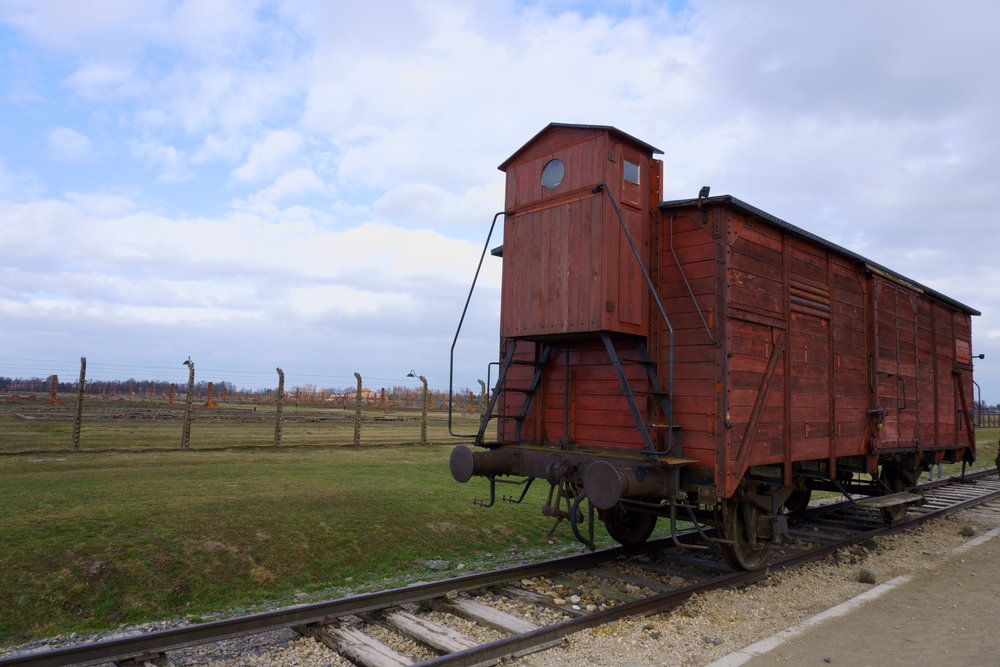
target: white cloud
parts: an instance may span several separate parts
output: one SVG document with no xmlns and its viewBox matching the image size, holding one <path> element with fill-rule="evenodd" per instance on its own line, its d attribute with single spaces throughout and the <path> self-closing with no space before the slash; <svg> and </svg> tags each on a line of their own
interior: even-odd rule
<svg viewBox="0 0 1000 667">
<path fill-rule="evenodd" d="M 280 130 L 270 133 L 267 137 L 255 143 L 251 148 L 245 162 L 231 173 L 236 179 L 247 181 L 256 181 L 274 174 L 296 154 L 303 145 L 303 137 L 296 132 L 288 130 Z"/>
<path fill-rule="evenodd" d="M 136 78 L 136 73 L 133 68 L 127 65 L 100 63 L 89 63 L 82 66 L 67 79 L 67 83 L 83 96 L 93 98 L 133 95 L 148 90 L 148 85 Z"/>
<path fill-rule="evenodd" d="M 120 216 L 135 210 L 135 203 L 129 199 L 120 195 L 102 192 L 96 193 L 80 193 L 70 192 L 66 194 L 66 199 L 73 203 L 82 214 L 100 217 L 111 217 Z"/>
<path fill-rule="evenodd" d="M 479 254 L 475 244 L 449 238 L 430 230 L 408 230 L 384 224 L 367 223 L 338 232 L 326 231 L 308 222 L 273 221 L 251 213 L 238 213 L 216 218 L 170 218 L 145 212 L 101 215 L 85 211 L 80 202 L 93 211 L 95 202 L 107 197 L 74 195 L 74 203 L 51 200 L 18 205 L 0 202 L 0 215 L 8 223 L 0 253 L 3 263 L 23 271 L 42 261 L 47 266 L 72 266 L 109 275 L 132 275 L 137 284 L 159 279 L 164 271 L 171 275 L 178 266 L 188 267 L 183 274 L 210 280 L 214 286 L 252 282 L 270 283 L 290 289 L 309 282 L 313 287 L 334 286 L 346 289 L 377 286 L 381 292 L 407 294 L 419 302 L 420 297 L 406 281 L 426 277 L 461 285 L 471 278 Z M 498 286 L 499 266 L 495 266 L 482 277 L 486 286 Z M 243 290 L 233 290 L 242 303 L 249 297 Z M 264 299 L 256 307 L 271 309 Z"/>
<path fill-rule="evenodd" d="M 0 299 L 0 311 L 5 317 L 42 319 L 54 324 L 62 321 L 66 325 L 75 321 L 83 320 L 112 321 L 121 326 L 137 325 L 146 326 L 185 326 L 202 327 L 208 325 L 218 326 L 228 324 L 238 324 L 248 320 L 259 320 L 264 314 L 260 311 L 244 311 L 216 308 L 174 307 L 168 308 L 143 306 L 117 305 L 98 303 L 82 304 L 53 299 L 33 299 L 23 302 Z"/>
<path fill-rule="evenodd" d="M 55 159 L 63 161 L 82 161 L 90 156 L 92 149 L 92 142 L 88 137 L 69 128 L 59 126 L 48 133 L 48 145 L 50 153 Z"/>
<path fill-rule="evenodd" d="M 37 196 L 40 192 L 41 188 L 34 175 L 26 170 L 19 173 L 10 170 L 6 165 L 6 160 L 0 155 L 0 199 L 5 199 L 11 201 L 20 201 Z"/>
<path fill-rule="evenodd" d="M 196 174 L 189 168 L 186 154 L 172 145 L 166 145 L 154 139 L 131 141 L 131 151 L 133 156 L 143 159 L 151 166 L 158 168 L 159 172 L 158 181 L 168 183 L 182 182 L 191 178 Z"/>
<path fill-rule="evenodd" d="M 494 213 L 503 209 L 504 183 L 493 183 L 488 185 L 470 188 L 460 195 L 455 195 L 431 184 L 411 184 L 392 189 L 374 203 L 374 212 L 376 217 L 393 223 L 410 227 L 414 226 L 438 229 L 454 226 L 480 226 L 489 221 Z"/>
<path fill-rule="evenodd" d="M 277 202 L 287 197 L 298 196 L 315 193 L 322 193 L 326 191 L 326 187 L 311 169 L 300 168 L 289 171 L 281 175 L 274 183 L 255 194 L 252 199 L 260 201 Z"/>
<path fill-rule="evenodd" d="M 664 149 L 664 195 L 690 197 L 707 184 L 856 250 L 988 312 L 977 331 L 1000 331 L 989 312 L 1000 306 L 990 252 L 1000 241 L 993 218 L 1000 202 L 1000 141 L 994 127 L 1000 89 L 988 85 L 996 59 L 992 28 L 1000 18 L 996 3 L 969 0 L 948 13 L 933 5 L 898 2 L 825 4 L 694 0 L 679 18 L 656 4 L 621 4 L 613 17 L 565 3 L 397 2 L 392 8 L 295 0 L 264 5 L 236 0 L 72 3 L 13 1 L 0 8 L 0 19 L 37 47 L 41 58 L 63 55 L 75 70 L 60 82 L 26 81 L 58 109 L 58 90 L 67 91 L 66 119 L 94 108 L 105 115 L 100 131 L 152 167 L 145 188 L 167 198 L 156 211 L 189 210 L 193 215 L 152 214 L 140 196 L 114 197 L 113 183 L 84 186 L 45 182 L 50 192 L 70 191 L 66 201 L 30 201 L 27 161 L 8 156 L 11 171 L 0 170 L 0 197 L 32 205 L 20 211 L 47 240 L 32 241 L 26 224 L 0 240 L 16 264 L 35 255 L 102 274 L 98 257 L 137 289 L 98 284 L 75 273 L 66 281 L 112 291 L 107 303 L 154 301 L 156 291 L 230 312 L 261 313 L 258 334 L 285 316 L 319 339 L 341 319 L 357 318 L 396 349 L 407 347 L 390 332 L 394 313 L 434 312 L 420 335 L 436 335 L 450 300 L 440 293 L 467 283 L 475 266 L 450 266 L 449 253 L 478 258 L 479 247 L 454 240 L 502 208 L 502 176 L 495 167 L 549 121 L 611 124 Z M 481 333 L 489 355 L 495 354 L 495 298 L 485 299 Z M 206 289 L 191 289 L 189 280 L 154 285 L 156 274 L 195 273 Z M 64 229 L 77 223 L 107 242 L 104 250 Z M 33 272 L 17 299 L 27 299 L 41 279 Z M 496 289 L 497 275 L 487 275 L 486 290 Z M 167 196 L 155 181 L 174 183 Z M 97 111 L 84 127 L 96 128 Z"/>
</svg>

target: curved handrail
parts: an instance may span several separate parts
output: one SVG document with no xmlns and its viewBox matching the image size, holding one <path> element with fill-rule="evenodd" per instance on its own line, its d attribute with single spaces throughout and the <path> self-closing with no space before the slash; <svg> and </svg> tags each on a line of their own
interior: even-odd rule
<svg viewBox="0 0 1000 667">
<path fill-rule="evenodd" d="M 453 382 L 454 350 L 476 285 L 481 268 L 497 219 L 502 215 L 514 215 L 514 210 L 497 212 L 491 224 L 489 231 L 474 277 L 453 341 L 450 352 L 449 373 L 448 429 L 450 435 L 456 437 L 468 437 L 475 438 L 478 434 L 458 434 L 453 432 L 452 427 L 453 393 Z"/>
</svg>

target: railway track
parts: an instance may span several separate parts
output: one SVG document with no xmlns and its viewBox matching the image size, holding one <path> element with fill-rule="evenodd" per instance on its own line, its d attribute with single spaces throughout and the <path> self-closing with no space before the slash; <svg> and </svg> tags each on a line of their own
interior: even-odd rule
<svg viewBox="0 0 1000 667">
<path fill-rule="evenodd" d="M 995 467 L 965 475 L 965 481 L 951 478 L 918 486 L 925 502 L 909 508 L 903 520 L 887 526 L 876 509 L 857 506 L 847 501 L 814 507 L 789 518 L 789 536 L 795 540 L 773 551 L 767 567 L 752 572 L 732 571 L 715 545 L 706 550 L 680 549 L 668 539 L 654 540 L 637 549 L 616 548 L 434 582 L 98 642 L 0 658 L 0 667 L 55 667 L 113 662 L 119 665 L 170 665 L 169 651 L 288 627 L 316 639 L 355 663 L 369 667 L 391 667 L 402 665 L 465 667 L 492 664 L 503 658 L 527 654 L 555 646 L 570 634 L 626 617 L 670 611 L 695 594 L 718 588 L 744 586 L 766 578 L 772 572 L 821 559 L 851 544 L 912 528 L 928 520 L 1000 498 L 1000 484 Z M 364 624 L 376 624 L 427 647 L 438 656 L 422 662 L 396 652 L 361 631 Z M 431 609 L 460 616 L 509 636 L 482 645 L 427 617 Z M 490 606 L 490 601 L 501 596 L 564 614 L 568 619 L 542 626 Z M 680 536 L 686 544 L 699 544 L 700 537 L 694 532 Z"/>
</svg>

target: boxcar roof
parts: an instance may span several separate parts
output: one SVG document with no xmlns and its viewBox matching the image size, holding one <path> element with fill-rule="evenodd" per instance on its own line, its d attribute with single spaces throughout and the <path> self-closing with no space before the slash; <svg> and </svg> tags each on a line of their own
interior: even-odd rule
<svg viewBox="0 0 1000 667">
<path fill-rule="evenodd" d="M 873 271 L 919 288 L 929 295 L 941 301 L 973 315 L 981 315 L 981 312 L 959 302 L 860 255 L 767 213 L 730 195 L 722 195 L 701 199 L 702 204 L 724 204 L 761 218 L 796 235 L 810 240 L 820 245 L 864 264 Z M 699 199 L 686 199 L 660 202 L 657 206 L 661 209 L 669 209 L 697 205 Z"/>
<path fill-rule="evenodd" d="M 663 151 L 612 126 L 600 125 L 559 123 L 551 122 L 518 149 L 497 168 L 502 171 L 506 171 L 506 167 L 512 162 L 529 146 L 550 130 L 554 128 L 586 129 L 595 130 L 608 131 L 609 134 L 616 135 L 641 146 L 648 150 L 654 154 L 662 154 Z"/>
</svg>

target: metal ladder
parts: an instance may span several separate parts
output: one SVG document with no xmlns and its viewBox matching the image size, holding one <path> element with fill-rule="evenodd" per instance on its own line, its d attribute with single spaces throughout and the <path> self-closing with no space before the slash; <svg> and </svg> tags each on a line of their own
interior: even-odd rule
<svg viewBox="0 0 1000 667">
<path fill-rule="evenodd" d="M 656 363 L 650 359 L 642 339 L 635 340 L 638 359 L 619 357 L 609 334 L 602 332 L 601 337 L 618 378 L 634 419 L 634 425 L 639 431 L 645 447 L 641 452 L 648 455 L 655 464 L 659 465 L 659 456 L 670 454 L 678 457 L 682 455 L 680 440 L 676 437 L 675 430 L 682 428 L 673 422 L 672 405 L 669 392 L 663 389 L 655 369 Z M 665 424 L 645 422 L 635 398 L 637 394 L 654 395 L 667 420 Z M 646 372 L 652 390 L 633 390 L 629 384 L 622 365 L 623 361 L 641 364 Z M 649 432 L 651 428 L 668 428 L 668 446 L 666 451 L 658 449 Z"/>
<path fill-rule="evenodd" d="M 521 430 L 542 377 L 543 370 L 552 348 L 552 343 L 545 343 L 538 361 L 513 360 L 518 341 L 511 338 L 511 343 L 506 356 L 500 367 L 496 384 L 493 390 L 485 413 L 482 417 L 474 445 L 490 448 L 499 447 L 501 443 L 483 443 L 483 437 L 491 419 L 512 419 L 516 421 L 515 432 L 515 442 L 521 442 Z M 525 394 L 525 399 L 518 415 L 497 415 L 493 413 L 497 401 L 501 393 L 501 386 L 505 392 L 517 392 Z M 528 388 L 503 387 L 508 369 L 515 365 L 525 365 L 534 367 L 534 375 Z"/>
</svg>

